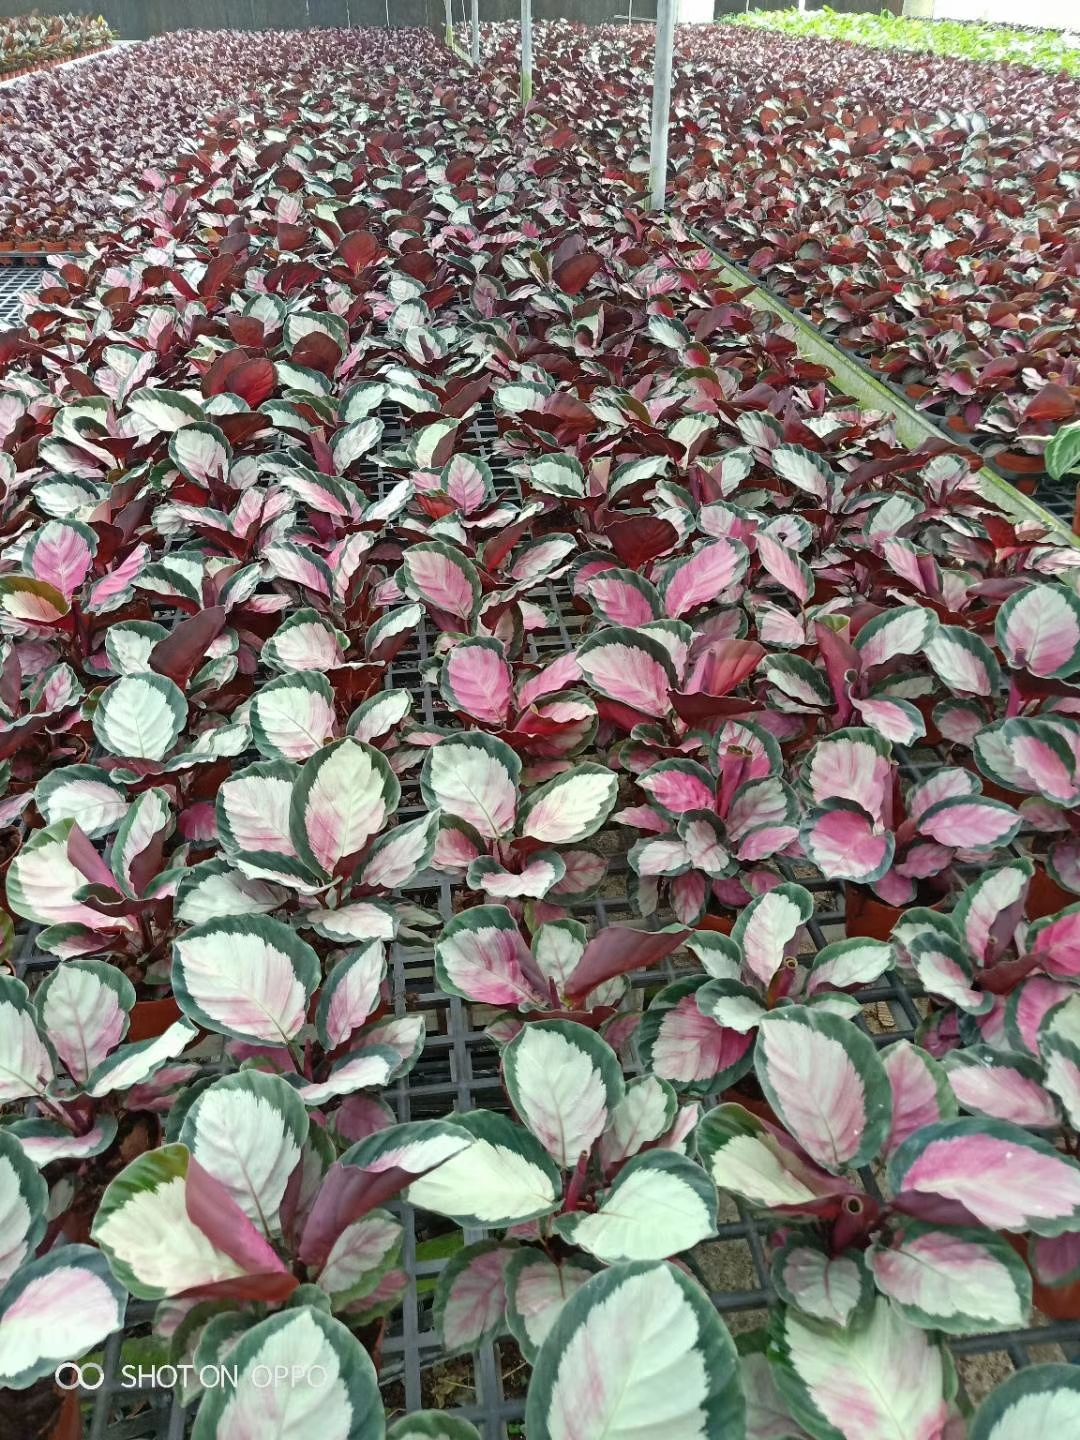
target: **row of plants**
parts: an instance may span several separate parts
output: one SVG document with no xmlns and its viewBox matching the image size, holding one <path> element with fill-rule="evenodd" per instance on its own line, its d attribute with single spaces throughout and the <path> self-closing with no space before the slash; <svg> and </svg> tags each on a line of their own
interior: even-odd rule
<svg viewBox="0 0 1080 1440">
<path fill-rule="evenodd" d="M 676 213 L 759 279 L 962 437 L 972 439 L 1021 483 L 1038 481 L 1043 448 L 1056 425 L 1077 414 L 1076 360 L 1080 139 L 1075 119 L 1080 92 L 1073 78 L 1050 79 L 1042 72 L 846 47 L 749 28 L 686 26 L 677 31 L 670 144 L 671 200 Z M 554 22 L 541 28 L 537 41 L 541 113 L 570 114 L 576 133 L 645 196 L 648 184 L 648 136 L 654 37 L 650 27 L 589 28 Z M 509 73 L 517 63 L 517 27 L 493 27 L 487 40 L 491 61 Z"/>
<path fill-rule="evenodd" d="M 888 56 L 754 29 L 683 27 L 677 48 L 672 142 L 673 194 L 681 215 L 822 327 L 1028 487 L 1038 483 L 1044 447 L 1055 426 L 1076 414 L 1075 358 L 1077 181 L 1080 165 L 1076 81 L 1012 67 L 890 52 Z M 367 44 L 355 31 L 280 36 L 271 50 L 251 36 L 194 33 L 165 38 L 9 93 L 0 148 L 2 246 L 27 249 L 71 247 L 93 232 L 120 226 L 140 195 L 134 175 L 161 184 L 160 166 L 188 134 L 236 109 L 289 64 L 299 79 Z M 620 170 L 619 183 L 644 194 L 653 34 L 647 27 L 583 28 L 559 22 L 538 27 L 537 54 L 555 125 L 572 116 L 578 139 Z M 508 79 L 517 64 L 517 28 L 500 25 L 485 35 L 489 59 Z M 65 138 L 75 125 L 88 141 L 85 151 L 73 153 Z"/>
<path fill-rule="evenodd" d="M 115 38 L 104 18 L 83 15 L 41 16 L 32 14 L 0 18 L 0 77 L 7 79 L 57 64 L 108 47 Z"/>
<path fill-rule="evenodd" d="M 1080 47 L 1075 36 L 1063 31 L 1024 28 L 972 21 L 930 20 L 897 16 L 889 13 L 839 13 L 826 6 L 818 10 L 753 11 L 730 18 L 729 23 L 777 31 L 798 38 L 809 38 L 867 46 L 874 49 L 910 51 L 985 63 L 1017 65 L 1080 77 Z"/>
<path fill-rule="evenodd" d="M 532 1369 L 525 1421 L 529 1436 L 691 1434 L 857 1440 L 1015 1440 L 1080 1416 L 1080 1376 L 1064 1364 L 1019 1373 L 972 1415 L 946 1345 L 950 1336 L 1024 1327 L 1033 1312 L 1075 1314 L 1080 1200 L 1077 1000 L 1080 552 L 1003 516 L 981 496 L 962 447 L 903 451 L 889 422 L 834 394 L 773 317 L 750 311 L 692 235 L 641 213 L 636 189 L 546 97 L 522 115 L 514 75 L 472 72 L 430 36 L 357 36 L 357 60 L 264 92 L 155 177 L 123 235 L 55 269 L 21 333 L 0 347 L 0 745 L 8 927 L 0 989 L 0 1212 L 9 1217 L 0 1296 L 0 1373 L 7 1408 L 48 1402 L 55 1365 L 96 1350 L 136 1299 L 153 1305 L 155 1342 L 184 1372 L 196 1439 L 317 1429 L 331 1440 L 383 1435 L 378 1373 L 385 1333 L 408 1286 L 399 1197 L 459 1240 L 434 1292 L 435 1321 L 447 1356 L 509 1334 Z M 426 1020 L 386 979 L 389 946 L 430 954 L 435 978 L 497 1045 L 502 1088 L 489 1109 L 399 1124 L 385 1092 L 420 1060 Z M 775 1298 L 767 1329 L 733 1341 L 698 1278 L 723 1197 L 748 1206 L 768 1233 Z M 924 994 L 917 1043 L 874 1044 L 859 993 L 897 970 Z M 624 881 L 639 923 L 598 927 L 591 899 Z M 404 1417 L 388 1433 L 468 1439 L 471 1427 L 444 1414 Z M 847 904 L 846 934 L 815 944 L 813 890 Z M 433 906 L 449 878 L 454 914 Z"/>
<path fill-rule="evenodd" d="M 350 59 L 380 56 L 373 64 L 390 63 L 413 43 L 405 36 L 394 45 L 383 35 L 351 29 L 254 33 L 223 31 L 180 31 L 133 46 L 119 47 L 92 61 L 0 91 L 0 251 L 81 250 L 89 239 L 100 239 L 121 229 L 141 198 L 140 179 L 161 182 L 177 154 L 199 137 L 238 114 L 270 81 L 290 79 L 301 87 Z"/>
</svg>

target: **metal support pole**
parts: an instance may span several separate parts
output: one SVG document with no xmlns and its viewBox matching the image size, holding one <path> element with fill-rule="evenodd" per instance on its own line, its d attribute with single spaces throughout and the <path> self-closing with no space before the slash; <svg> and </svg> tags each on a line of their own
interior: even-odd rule
<svg viewBox="0 0 1080 1440">
<path fill-rule="evenodd" d="M 478 65 L 480 56 L 478 6 L 478 0 L 471 0 L 471 31 L 470 54 L 473 65 Z"/>
<path fill-rule="evenodd" d="M 651 182 L 651 208 L 655 211 L 665 210 L 667 175 L 668 141 L 675 14 L 678 0 L 658 0 L 656 25 L 655 66 L 651 121 L 650 168 Z"/>
<path fill-rule="evenodd" d="M 444 0 L 445 28 L 445 41 L 448 47 L 453 47 L 453 23 L 452 0 Z"/>
<path fill-rule="evenodd" d="M 531 100 L 533 87 L 532 76 L 532 25 L 531 0 L 521 0 L 521 99 L 524 106 Z"/>
</svg>

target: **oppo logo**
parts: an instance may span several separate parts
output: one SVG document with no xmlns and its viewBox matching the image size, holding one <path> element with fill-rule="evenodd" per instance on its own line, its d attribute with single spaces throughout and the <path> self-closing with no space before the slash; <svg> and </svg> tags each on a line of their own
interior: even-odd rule
<svg viewBox="0 0 1080 1440">
<path fill-rule="evenodd" d="M 96 1391 L 104 1384 L 105 1374 L 102 1366 L 92 1362 L 82 1365 L 71 1362 L 63 1362 L 54 1371 L 54 1381 L 59 1389 L 65 1391 L 81 1390 Z"/>
</svg>

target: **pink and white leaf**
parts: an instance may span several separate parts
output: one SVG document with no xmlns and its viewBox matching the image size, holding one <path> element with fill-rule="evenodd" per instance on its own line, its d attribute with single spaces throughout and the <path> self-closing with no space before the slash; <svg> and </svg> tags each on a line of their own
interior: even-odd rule
<svg viewBox="0 0 1080 1440">
<path fill-rule="evenodd" d="M 911 1222 L 894 1233 L 889 1243 L 875 1245 L 869 1253 L 869 1263 L 879 1290 L 913 1323 L 951 1334 L 972 1334 L 1022 1328 L 1028 1324 L 1031 1302 L 1031 1280 L 1025 1265 L 1015 1251 L 1001 1237 L 975 1230 L 946 1230 Z"/>
<path fill-rule="evenodd" d="M 745 574 L 749 558 L 747 548 L 737 540 L 724 538 L 703 545 L 687 559 L 675 562 L 668 568 L 661 590 L 665 613 L 669 618 L 678 619 L 704 604 L 713 604 Z"/>
<path fill-rule="evenodd" d="M 872 1291 L 865 1265 L 857 1252 L 832 1256 L 799 1235 L 784 1244 L 773 1263 L 773 1281 L 778 1293 L 785 1303 L 795 1306 L 801 1312 L 825 1323 L 843 1328 L 851 1323 L 858 1312 L 866 1308 Z"/>
<path fill-rule="evenodd" d="M 441 987 L 448 992 L 477 1002 L 499 1006 L 543 1006 L 547 1001 L 546 989 L 510 912 L 500 906 L 482 906 L 463 912 L 447 925 L 435 947 L 436 976 Z"/>
<path fill-rule="evenodd" d="M 738 1382 L 738 1360 L 731 1337 L 695 1282 L 672 1264 L 642 1262 L 619 1265 L 599 1272 L 570 1297 L 538 1351 L 524 1421 L 530 1440 L 563 1440 L 572 1433 L 582 1440 L 632 1440 L 659 1423 L 673 1436 L 705 1436 L 713 1427 L 717 1435 L 740 1434 L 744 1425 L 744 1406 Z M 658 1423 L 657 1395 L 664 1397 Z"/>
<path fill-rule="evenodd" d="M 998 801 L 980 796 L 959 796 L 936 802 L 921 815 L 918 824 L 919 831 L 939 844 L 963 849 L 967 851 L 991 850 L 1008 845 L 1017 835 L 1023 818 L 1010 806 Z"/>
<path fill-rule="evenodd" d="M 800 885 L 783 884 L 752 901 L 741 913 L 732 932 L 732 940 L 741 947 L 744 968 L 763 989 L 767 989 L 781 966 L 801 927 L 810 919 L 814 908 L 812 895 Z"/>
<path fill-rule="evenodd" d="M 602 695 L 645 715 L 658 718 L 667 715 L 671 709 L 670 692 L 676 683 L 675 671 L 667 651 L 657 640 L 624 627 L 600 631 L 585 642 L 578 651 L 577 660 L 585 680 Z"/>
<path fill-rule="evenodd" d="M 888 1300 L 878 1296 L 863 1324 L 844 1327 L 824 1327 L 789 1306 L 778 1318 L 773 1334 L 774 1365 L 781 1392 L 798 1416 L 804 1417 L 812 1435 L 862 1440 L 944 1440 L 951 1415 L 948 1399 L 950 1375 L 940 1341 L 908 1322 Z"/>
<path fill-rule="evenodd" d="M 523 1247 L 513 1255 L 506 1271 L 507 1299 L 506 1316 L 508 1326 L 526 1358 L 534 1363 L 540 1347 L 552 1329 L 567 1303 L 593 1275 L 594 1271 L 569 1262 L 558 1264 L 541 1251 Z"/>
<path fill-rule="evenodd" d="M 638 783 L 656 804 L 675 816 L 693 810 L 711 810 L 715 803 L 715 782 L 705 767 L 688 760 L 665 760 L 645 771 L 638 779 Z"/>
<path fill-rule="evenodd" d="M 818 805 L 837 799 L 855 802 L 875 819 L 881 819 L 891 785 L 892 769 L 888 744 L 869 729 L 850 729 L 835 734 L 819 742 L 815 747 L 803 772 L 813 801 Z"/>
<path fill-rule="evenodd" d="M 573 1169 L 582 1153 L 589 1152 L 607 1125 L 610 1114 L 625 1092 L 621 1068 L 612 1049 L 594 1032 L 572 1022 L 550 1021 L 526 1026 L 503 1050 L 502 1065 L 503 1080 L 515 1111 L 562 1169 Z"/>
<path fill-rule="evenodd" d="M 1069 1435 L 1080 1423 L 1080 1378 L 1072 1364 L 1048 1363 L 1027 1368 L 1012 1375 L 985 1400 L 973 1418 L 968 1435 L 970 1440 L 1026 1440 L 1037 1435 Z"/>
<path fill-rule="evenodd" d="M 879 829 L 869 814 L 852 801 L 838 801 L 829 807 L 812 809 L 807 813 L 800 831 L 800 840 L 808 858 L 830 879 L 842 879 L 865 884 L 881 879 L 893 859 L 894 838 L 891 832 Z"/>
<path fill-rule="evenodd" d="M 661 613 L 659 598 L 653 586 L 633 572 L 615 568 L 603 572 L 589 580 L 585 587 L 586 595 L 600 616 L 610 624 L 617 626 L 636 627 L 657 619 Z"/>
<path fill-rule="evenodd" d="M 906 1040 L 899 1040 L 885 1048 L 882 1059 L 892 1094 L 892 1123 L 884 1148 L 885 1156 L 891 1156 L 908 1137 L 922 1128 L 956 1116 L 958 1112 L 957 1101 L 943 1068 L 931 1055 Z"/>
<path fill-rule="evenodd" d="M 960 1105 L 965 1111 L 1031 1128 L 1055 1128 L 1059 1121 L 1058 1110 L 1052 1097 L 1036 1077 L 1037 1069 L 1034 1062 L 1023 1056 L 1012 1057 L 1008 1051 L 994 1051 L 984 1046 L 974 1046 L 946 1054 L 943 1062 L 951 1087 Z"/>
<path fill-rule="evenodd" d="M 519 824 L 521 834 L 546 844 L 576 843 L 594 834 L 605 822 L 615 805 L 618 791 L 618 780 L 613 772 L 599 765 L 586 763 L 577 765 L 569 773 L 560 775 L 529 793 L 521 806 Z"/>
<path fill-rule="evenodd" d="M 918 654 L 937 629 L 937 618 L 933 611 L 917 606 L 898 606 L 875 617 L 860 629 L 853 643 L 862 661 L 864 670 L 887 662 L 899 656 Z"/>
<path fill-rule="evenodd" d="M 998 644 L 1009 665 L 1016 669 L 1025 669 L 1034 676 L 1044 678 L 1072 675 L 1080 665 L 1080 600 L 1064 586 L 1037 584 L 1013 593 L 998 610 L 995 627 Z"/>
<path fill-rule="evenodd" d="M 459 1251 L 441 1272 L 435 1290 L 435 1326 L 441 1338 L 443 1353 L 452 1355 L 473 1350 L 506 1330 L 507 1270 L 515 1251 L 512 1246 L 485 1240 Z"/>
<path fill-rule="evenodd" d="M 513 697 L 512 676 L 501 645 L 496 640 L 469 640 L 453 648 L 444 663 L 441 678 L 441 689 L 450 704 L 487 725 L 498 728 L 506 723 Z"/>
<path fill-rule="evenodd" d="M 114 1277 L 104 1255 L 89 1245 L 67 1244 L 20 1267 L 0 1296 L 0 1385 L 20 1392 L 47 1376 L 51 1376 L 61 1364 L 74 1362 L 103 1343 L 123 1325 L 128 1297 L 124 1285 Z"/>
<path fill-rule="evenodd" d="M 467 823 L 486 839 L 498 839 L 513 828 L 517 812 L 518 795 L 517 788 L 521 770 L 520 759 L 506 744 L 486 734 L 471 734 L 446 740 L 429 751 L 422 770 L 421 785 L 428 806 Z"/>
<path fill-rule="evenodd" d="M 911 1135 L 892 1156 L 889 1167 L 890 1186 L 905 1208 L 920 1202 L 951 1202 L 991 1230 L 1022 1232 L 1028 1229 L 1050 1237 L 1080 1226 L 1080 1166 L 1043 1141 L 1007 1122 L 961 1117 L 925 1128 Z"/>
<path fill-rule="evenodd" d="M 891 1090 L 873 1042 L 847 1021 L 819 1010 L 795 1006 L 772 1012 L 759 1025 L 754 1067 L 770 1104 L 811 1159 L 833 1173 L 861 1165 L 877 1154 L 891 1126 Z"/>
<path fill-rule="evenodd" d="M 403 555 L 401 581 L 404 592 L 412 598 L 423 601 L 437 611 L 452 617 L 460 623 L 460 628 L 467 629 L 479 603 L 480 585 L 475 569 L 466 556 L 444 542 L 432 541 L 410 547 Z"/>
</svg>

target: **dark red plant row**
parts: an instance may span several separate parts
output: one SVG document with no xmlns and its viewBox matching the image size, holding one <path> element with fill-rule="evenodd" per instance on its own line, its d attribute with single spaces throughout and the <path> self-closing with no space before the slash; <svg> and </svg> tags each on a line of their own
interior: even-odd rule
<svg viewBox="0 0 1080 1440">
<path fill-rule="evenodd" d="M 970 436 L 1014 476 L 1039 475 L 1045 441 L 1080 407 L 1080 83 L 1013 66 L 984 66 L 932 56 L 879 52 L 730 27 L 685 26 L 677 34 L 670 145 L 673 209 L 720 248 L 961 436 Z M 645 195 L 654 36 L 651 27 L 581 28 L 560 22 L 540 27 L 536 108 L 569 117 L 579 138 Z M 516 64 L 517 28 L 491 27 L 488 61 L 509 75 Z"/>
</svg>

